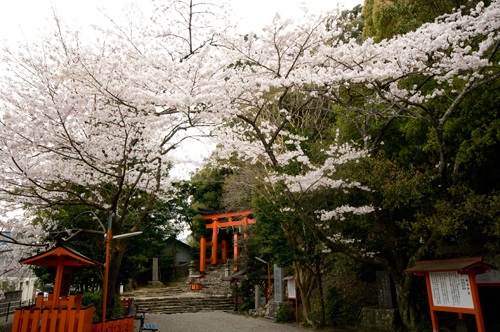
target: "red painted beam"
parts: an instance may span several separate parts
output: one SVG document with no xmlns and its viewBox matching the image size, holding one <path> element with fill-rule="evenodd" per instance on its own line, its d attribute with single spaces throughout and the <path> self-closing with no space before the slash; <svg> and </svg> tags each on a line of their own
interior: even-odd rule
<svg viewBox="0 0 500 332">
<path fill-rule="evenodd" d="M 222 228 L 232 226 L 236 226 L 245 225 L 245 221 L 243 220 L 239 220 L 241 221 L 232 221 L 219 223 L 218 221 L 217 226 L 217 227 Z M 255 219 L 247 219 L 247 224 L 254 224 L 256 223 Z M 206 228 L 209 229 L 213 228 L 213 223 L 211 224 L 206 225 Z"/>
<path fill-rule="evenodd" d="M 230 212 L 218 214 L 209 214 L 203 215 L 204 219 L 217 219 L 233 217 L 240 216 L 244 217 L 249 215 L 252 214 L 252 210 L 247 210 L 243 211 L 240 211 Z"/>
</svg>

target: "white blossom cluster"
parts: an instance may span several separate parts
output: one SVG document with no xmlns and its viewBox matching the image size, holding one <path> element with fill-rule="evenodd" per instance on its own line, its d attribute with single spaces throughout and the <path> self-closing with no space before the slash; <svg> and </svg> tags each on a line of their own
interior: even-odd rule
<svg viewBox="0 0 500 332">
<path fill-rule="evenodd" d="M 345 239 L 342 234 L 343 233 L 337 233 L 328 237 L 329 240 L 335 243 L 339 242 L 343 244 L 345 244 L 357 249 L 357 250 L 362 257 L 368 257 L 372 258 L 380 252 L 367 252 L 366 248 L 359 247 L 359 242 L 360 244 L 361 240 L 351 239 Z M 330 252 L 327 248 L 326 249 L 322 251 L 326 253 Z"/>
<path fill-rule="evenodd" d="M 9 280 L 13 281 L 12 278 L 20 278 L 27 274 L 30 266 L 18 264 L 19 260 L 36 254 L 37 247 L 32 245 L 41 245 L 43 240 L 40 236 L 43 232 L 41 225 L 33 225 L 28 212 L 21 214 L 18 206 L 15 210 L 4 205 L 0 217 L 0 280 L 4 277 L 9 277 Z M 0 288 L 0 299 L 3 299 L 3 292 Z M 48 247 L 41 247 L 47 250 Z"/>
</svg>

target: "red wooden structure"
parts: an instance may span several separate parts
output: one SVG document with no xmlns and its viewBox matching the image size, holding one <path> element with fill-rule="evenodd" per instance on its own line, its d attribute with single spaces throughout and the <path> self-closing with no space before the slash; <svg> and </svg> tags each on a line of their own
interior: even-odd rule
<svg viewBox="0 0 500 332">
<path fill-rule="evenodd" d="M 476 279 L 476 274 L 481 274 L 489 270 L 496 270 L 497 268 L 489 264 L 484 263 L 482 257 L 427 261 L 416 262 L 416 266 L 404 271 L 407 273 L 414 273 L 419 276 L 425 276 L 432 322 L 433 332 L 438 332 L 439 330 L 436 311 L 453 312 L 458 313 L 460 320 L 463 314 L 471 314 L 475 315 L 477 324 L 478 332 L 485 332 L 484 323 L 478 293 Z"/>
<path fill-rule="evenodd" d="M 223 281 L 227 281 L 231 283 L 234 283 L 233 286 L 236 289 L 238 283 L 241 279 L 245 278 L 248 272 L 247 270 L 235 271 L 232 275 L 225 277 L 220 278 Z M 266 305 L 270 300 L 270 295 L 271 293 L 268 288 L 270 284 L 265 282 L 269 280 L 270 276 L 260 275 L 259 277 L 260 283 L 263 287 L 265 298 Z M 244 303 L 244 297 L 239 295 L 235 290 L 234 294 L 235 298 L 234 299 L 236 307 L 240 303 Z"/>
<path fill-rule="evenodd" d="M 63 280 L 63 271 L 65 267 L 79 267 L 102 266 L 101 264 L 93 261 L 76 251 L 72 246 L 65 242 L 61 241 L 56 247 L 40 254 L 20 261 L 21 264 L 56 267 L 56 275 L 53 293 L 49 294 L 48 298 L 44 301 L 43 294 L 38 294 L 35 305 L 21 308 L 16 310 L 11 332 L 39 331 L 42 332 L 71 332 L 75 331 L 80 332 L 103 332 L 101 323 L 96 324 L 92 323 L 95 306 L 81 307 L 81 294 L 72 295 L 66 294 L 61 294 L 61 288 Z M 106 323 L 105 331 L 112 331 L 133 332 L 133 317 L 128 317 L 122 321 L 115 320 Z"/>
<path fill-rule="evenodd" d="M 201 279 L 204 278 L 204 275 L 190 275 L 187 277 L 191 279 L 190 284 L 190 290 L 201 290 L 202 288 Z"/>
<path fill-rule="evenodd" d="M 249 224 L 255 224 L 255 220 L 248 217 L 252 214 L 251 210 L 229 212 L 223 211 L 224 212 L 206 211 L 200 210 L 200 214 L 206 219 L 213 220 L 213 223 L 206 225 L 206 229 L 212 229 L 212 242 L 207 242 L 205 237 L 202 237 L 200 243 L 200 272 L 205 271 L 205 267 L 207 262 L 206 255 L 206 246 L 212 246 L 211 256 L 208 260 L 209 263 L 213 264 L 222 263 L 226 263 L 227 259 L 227 241 L 223 240 L 219 245 L 218 240 L 218 231 L 220 228 L 233 227 L 238 227 L 243 226 L 244 235 L 245 239 L 248 235 L 245 230 Z M 240 234 L 235 232 L 234 237 L 234 270 L 238 270 L 236 263 L 238 254 L 238 249 L 237 245 Z M 217 248 L 222 248 L 222 259 L 217 260 Z M 227 219 L 229 221 L 219 222 L 220 219 Z M 239 220 L 233 220 L 235 219 L 241 219 Z"/>
</svg>

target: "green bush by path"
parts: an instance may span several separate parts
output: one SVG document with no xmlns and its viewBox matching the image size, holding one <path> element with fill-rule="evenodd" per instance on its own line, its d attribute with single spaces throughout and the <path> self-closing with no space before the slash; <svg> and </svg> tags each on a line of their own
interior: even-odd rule
<svg viewBox="0 0 500 332">
<path fill-rule="evenodd" d="M 102 292 L 92 293 L 94 292 L 87 292 L 82 294 L 82 299 L 81 304 L 85 306 L 95 305 L 93 320 L 97 321 L 102 319 Z M 119 317 L 124 316 L 124 310 L 123 305 L 119 297 L 116 297 L 114 303 L 112 314 L 112 317 Z"/>
<path fill-rule="evenodd" d="M 275 318 L 277 323 L 283 323 L 292 322 L 296 320 L 296 315 L 294 306 L 282 306 L 278 307 L 275 313 Z"/>
</svg>

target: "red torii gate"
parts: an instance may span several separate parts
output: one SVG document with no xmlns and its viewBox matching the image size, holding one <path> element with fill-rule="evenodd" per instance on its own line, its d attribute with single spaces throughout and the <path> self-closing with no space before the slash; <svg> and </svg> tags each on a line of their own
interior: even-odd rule
<svg viewBox="0 0 500 332">
<path fill-rule="evenodd" d="M 204 218 L 213 220 L 213 223 L 206 225 L 206 229 L 212 229 L 212 242 L 206 242 L 206 238 L 202 236 L 200 243 L 200 272 L 205 271 L 206 260 L 206 246 L 212 246 L 212 251 L 211 258 L 207 259 L 210 264 L 226 263 L 227 259 L 227 241 L 223 240 L 220 244 L 217 242 L 218 238 L 218 228 L 233 227 L 243 225 L 244 231 L 244 237 L 247 238 L 248 234 L 246 233 L 246 229 L 249 224 L 255 224 L 255 220 L 248 217 L 252 214 L 252 210 L 225 212 L 227 211 L 222 212 L 206 211 L 200 209 L 200 213 Z M 239 233 L 234 233 L 234 270 L 237 270 L 236 262 L 238 254 L 238 249 L 237 245 L 239 237 Z M 222 248 L 222 260 L 217 260 L 217 248 Z M 229 221 L 219 223 L 219 219 L 229 218 Z M 237 217 L 241 217 L 241 220 L 233 221 Z"/>
</svg>

